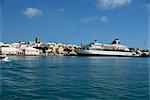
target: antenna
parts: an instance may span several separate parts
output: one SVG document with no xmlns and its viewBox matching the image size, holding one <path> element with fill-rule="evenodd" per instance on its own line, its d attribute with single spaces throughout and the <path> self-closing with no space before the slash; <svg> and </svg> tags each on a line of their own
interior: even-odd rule
<svg viewBox="0 0 150 100">
<path fill-rule="evenodd" d="M 118 39 L 118 36 L 117 35 L 119 34 L 115 33 L 114 32 L 115 36 L 115 39 Z"/>
<path fill-rule="evenodd" d="M 83 46 L 83 42 L 81 42 L 81 48 Z"/>
<path fill-rule="evenodd" d="M 146 42 L 144 40 L 143 46 L 143 50 L 144 50 L 146 46 Z"/>
</svg>

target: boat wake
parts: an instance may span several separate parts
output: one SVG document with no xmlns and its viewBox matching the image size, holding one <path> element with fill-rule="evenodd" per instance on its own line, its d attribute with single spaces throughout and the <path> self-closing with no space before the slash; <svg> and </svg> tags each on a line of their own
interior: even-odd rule
<svg viewBox="0 0 150 100">
<path fill-rule="evenodd" d="M 3 60 L 7 62 L 11 60 L 7 57 Z"/>
<path fill-rule="evenodd" d="M 11 60 L 7 57 L 5 57 L 5 58 L 0 60 L 0 62 L 9 62 Z"/>
</svg>

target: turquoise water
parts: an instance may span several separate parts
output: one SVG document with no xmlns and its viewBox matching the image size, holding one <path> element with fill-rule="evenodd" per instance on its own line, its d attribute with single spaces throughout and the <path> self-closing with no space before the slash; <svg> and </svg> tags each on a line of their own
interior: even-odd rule
<svg viewBox="0 0 150 100">
<path fill-rule="evenodd" d="M 22 57 L 12 56 L 8 62 L 0 62 L 1 66 L 0 72 L 1 88 L 1 100 L 149 100 L 149 83 L 150 85 L 149 76 L 149 62 L 150 58 L 132 58 L 124 57 L 126 58 L 112 57 L 55 57 L 57 56 L 51 57 Z"/>
</svg>

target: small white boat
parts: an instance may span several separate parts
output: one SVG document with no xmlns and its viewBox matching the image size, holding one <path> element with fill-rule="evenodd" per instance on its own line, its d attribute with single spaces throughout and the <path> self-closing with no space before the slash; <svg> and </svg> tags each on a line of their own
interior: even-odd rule
<svg viewBox="0 0 150 100">
<path fill-rule="evenodd" d="M 9 58 L 5 55 L 0 55 L 0 61 L 7 61 L 8 59 Z"/>
</svg>

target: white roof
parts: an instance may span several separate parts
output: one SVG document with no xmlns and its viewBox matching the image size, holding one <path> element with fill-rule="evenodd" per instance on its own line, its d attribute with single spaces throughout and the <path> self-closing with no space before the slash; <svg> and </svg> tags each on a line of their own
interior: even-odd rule
<svg viewBox="0 0 150 100">
<path fill-rule="evenodd" d="M 28 47 L 24 50 L 39 50 L 32 47 Z"/>
<path fill-rule="evenodd" d="M 25 45 L 21 45 L 19 49 L 24 50 L 28 47 Z"/>
</svg>

